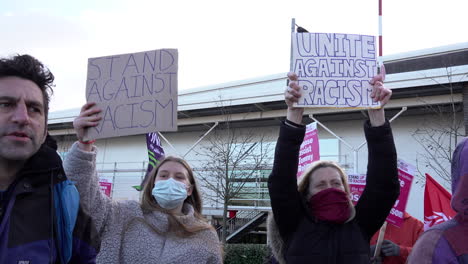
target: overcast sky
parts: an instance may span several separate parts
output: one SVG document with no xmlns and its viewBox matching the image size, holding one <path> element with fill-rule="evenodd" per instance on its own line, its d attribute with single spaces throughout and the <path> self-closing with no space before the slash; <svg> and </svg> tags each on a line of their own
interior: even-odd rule
<svg viewBox="0 0 468 264">
<path fill-rule="evenodd" d="M 293 0 L 287 1 L 265 0 L 238 0 L 234 1 L 212 0 L 163 1 L 157 0 L 85 0 L 75 1 L 53 0 L 17 0 L 13 1 L 2 1 L 0 13 L 0 53 L 1 57 L 19 53 L 29 53 L 44 62 L 56 76 L 56 86 L 51 105 L 51 111 L 80 107 L 85 101 L 85 90 L 87 58 L 165 48 L 177 48 L 179 52 L 179 90 L 285 72 L 289 70 L 291 19 L 295 17 L 297 24 L 313 32 L 363 34 L 378 35 L 378 25 L 377 0 Z M 468 42 L 467 0 L 383 0 L 383 17 L 384 55 L 464 42 Z"/>
</svg>

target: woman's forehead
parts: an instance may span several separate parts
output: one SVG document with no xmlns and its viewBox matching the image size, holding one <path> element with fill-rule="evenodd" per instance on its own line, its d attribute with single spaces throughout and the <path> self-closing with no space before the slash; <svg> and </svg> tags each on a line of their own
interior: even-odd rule
<svg viewBox="0 0 468 264">
<path fill-rule="evenodd" d="M 166 161 L 159 167 L 159 171 L 167 170 L 168 171 L 183 171 L 187 172 L 187 169 L 181 163 L 174 161 Z"/>
<path fill-rule="evenodd" d="M 311 176 L 312 177 L 311 180 L 316 181 L 324 181 L 336 179 L 341 179 L 341 177 L 340 173 L 336 168 L 332 167 L 322 167 L 324 168 L 320 168 L 314 171 Z"/>
</svg>

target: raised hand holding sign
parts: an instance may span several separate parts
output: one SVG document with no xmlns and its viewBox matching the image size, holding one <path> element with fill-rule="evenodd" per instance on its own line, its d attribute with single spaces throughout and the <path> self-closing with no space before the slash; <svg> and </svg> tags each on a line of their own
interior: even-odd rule
<svg viewBox="0 0 468 264">
<path fill-rule="evenodd" d="M 372 86 L 368 81 L 377 74 L 377 66 L 375 44 L 375 37 L 362 35 L 327 33 L 292 33 L 293 56 L 292 69 L 298 76 L 298 84 L 301 88 L 303 94 L 294 106 L 301 107 L 323 107 L 346 108 L 380 108 L 380 103 L 371 99 Z"/>
<path fill-rule="evenodd" d="M 178 54 L 176 49 L 163 49 L 136 53 L 94 58 L 88 59 L 88 71 L 86 95 L 87 102 L 95 102 L 97 107 L 102 109 L 102 118 L 98 125 L 87 130 L 85 135 L 84 140 L 139 134 L 157 131 L 177 131 L 177 82 Z"/>
</svg>

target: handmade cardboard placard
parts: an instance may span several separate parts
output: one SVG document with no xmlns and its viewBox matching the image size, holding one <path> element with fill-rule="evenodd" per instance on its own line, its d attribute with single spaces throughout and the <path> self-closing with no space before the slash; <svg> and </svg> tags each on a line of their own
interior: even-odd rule
<svg viewBox="0 0 468 264">
<path fill-rule="evenodd" d="M 86 102 L 95 102 L 102 111 L 100 114 L 102 118 L 98 126 L 88 129 L 85 136 L 85 140 L 141 134 L 157 131 L 177 131 L 177 120 L 178 90 L 177 86 L 178 54 L 177 49 L 163 49 L 158 50 L 93 58 L 88 59 L 88 68 L 86 90 Z"/>
<path fill-rule="evenodd" d="M 302 90 L 302 96 L 295 105 L 299 107 L 322 107 L 345 108 L 380 108 L 380 102 L 373 102 L 370 96 L 372 88 L 368 81 L 377 74 L 377 67 L 375 43 L 375 36 L 329 33 L 292 33 L 292 69 L 298 76 L 298 83 Z"/>
</svg>

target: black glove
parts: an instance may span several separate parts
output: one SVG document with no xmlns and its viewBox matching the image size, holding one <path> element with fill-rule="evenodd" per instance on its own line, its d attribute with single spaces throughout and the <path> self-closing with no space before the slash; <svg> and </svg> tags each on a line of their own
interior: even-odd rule
<svg viewBox="0 0 468 264">
<path fill-rule="evenodd" d="M 385 256 L 400 256 L 400 247 L 396 244 L 393 242 L 389 240 L 384 240 L 382 244 L 381 251 L 382 255 Z"/>
<path fill-rule="evenodd" d="M 375 253 L 375 251 L 376 245 L 371 245 L 370 248 L 370 256 L 373 257 Z"/>
</svg>

